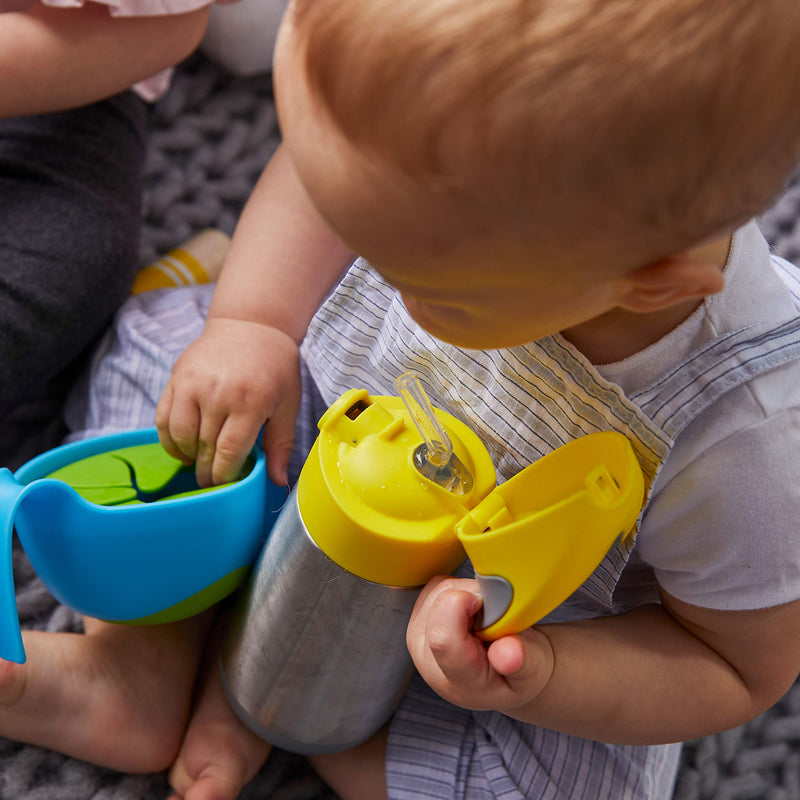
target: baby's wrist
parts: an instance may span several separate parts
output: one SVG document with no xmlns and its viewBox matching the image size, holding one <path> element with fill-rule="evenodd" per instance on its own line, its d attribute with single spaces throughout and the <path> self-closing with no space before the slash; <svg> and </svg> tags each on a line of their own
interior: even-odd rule
<svg viewBox="0 0 800 800">
<path fill-rule="evenodd" d="M 236 331 L 240 334 L 244 332 L 255 337 L 261 338 L 266 336 L 289 342 L 298 347 L 300 343 L 287 331 L 280 325 L 269 320 L 257 319 L 219 314 L 209 314 L 205 323 L 204 333 L 216 334 L 218 332 L 225 332 Z"/>
</svg>

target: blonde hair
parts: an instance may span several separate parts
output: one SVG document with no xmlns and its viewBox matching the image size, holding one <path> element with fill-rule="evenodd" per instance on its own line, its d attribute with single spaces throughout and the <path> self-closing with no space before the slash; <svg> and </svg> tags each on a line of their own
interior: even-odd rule
<svg viewBox="0 0 800 800">
<path fill-rule="evenodd" d="M 364 153 L 393 165 L 425 189 L 468 199 L 475 212 L 528 238 L 556 242 L 567 237 L 590 248 L 626 238 L 635 258 L 657 258 L 727 231 L 761 211 L 781 187 L 800 155 L 800 8 L 798 0 L 648 0 L 295 0 L 290 11 L 310 90 L 345 137 Z"/>
</svg>

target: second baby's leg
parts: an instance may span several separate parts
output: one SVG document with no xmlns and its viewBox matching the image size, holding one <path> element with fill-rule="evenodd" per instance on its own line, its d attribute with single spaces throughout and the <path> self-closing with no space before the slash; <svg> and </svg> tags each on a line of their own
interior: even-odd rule
<svg viewBox="0 0 800 800">
<path fill-rule="evenodd" d="M 28 660 L 23 665 L 0 661 L 0 736 L 43 747 L 102 766 L 126 772 L 145 773 L 161 771 L 169 767 L 177 753 L 189 713 L 196 672 L 213 611 L 184 621 L 158 626 L 123 626 L 85 618 L 85 633 L 27 631 L 22 634 Z"/>
</svg>

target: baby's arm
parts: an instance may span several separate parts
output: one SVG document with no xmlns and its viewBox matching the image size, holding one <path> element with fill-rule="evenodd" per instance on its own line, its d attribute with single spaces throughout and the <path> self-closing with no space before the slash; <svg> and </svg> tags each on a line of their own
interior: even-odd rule
<svg viewBox="0 0 800 800">
<path fill-rule="evenodd" d="M 475 582 L 436 578 L 421 595 L 409 626 L 408 645 L 418 670 L 431 687 L 451 703 L 475 709 L 495 709 L 521 720 L 582 737 L 621 744 L 648 744 L 687 740 L 733 727 L 753 718 L 777 701 L 789 689 L 800 668 L 800 601 L 761 610 L 735 612 L 701 609 L 664 594 L 663 605 L 648 605 L 619 616 L 533 627 L 518 636 L 503 637 L 487 647 L 470 632 L 472 617 L 480 605 Z"/>
<path fill-rule="evenodd" d="M 264 443 L 270 477 L 277 483 L 285 482 L 300 397 L 299 348 L 312 315 L 354 257 L 327 226 L 309 200 L 287 153 L 281 146 L 268 164 L 243 212 L 212 300 L 204 333 L 179 358 L 155 414 L 160 438 L 166 450 L 187 463 L 197 460 L 197 478 L 202 486 L 234 479 L 266 420 Z"/>
<path fill-rule="evenodd" d="M 87 104 L 123 91 L 135 83 L 183 60 L 198 46 L 206 27 L 208 7 L 186 13 L 141 17 L 111 17 L 107 7 L 99 3 L 88 2 L 81 8 L 55 8 L 36 3 L 24 12 L 0 14 L 0 118 L 53 111 Z"/>
</svg>

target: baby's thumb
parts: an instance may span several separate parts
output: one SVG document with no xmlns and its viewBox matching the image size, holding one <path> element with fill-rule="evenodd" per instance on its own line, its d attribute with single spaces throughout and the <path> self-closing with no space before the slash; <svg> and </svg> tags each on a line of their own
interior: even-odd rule
<svg viewBox="0 0 800 800">
<path fill-rule="evenodd" d="M 532 697 L 537 695 L 548 683 L 553 673 L 555 658 L 552 645 L 548 637 L 538 629 L 530 628 L 517 635 L 505 636 L 491 643 L 487 652 L 489 663 L 495 671 L 504 677 L 511 688 L 521 691 L 527 696 Z"/>
</svg>

